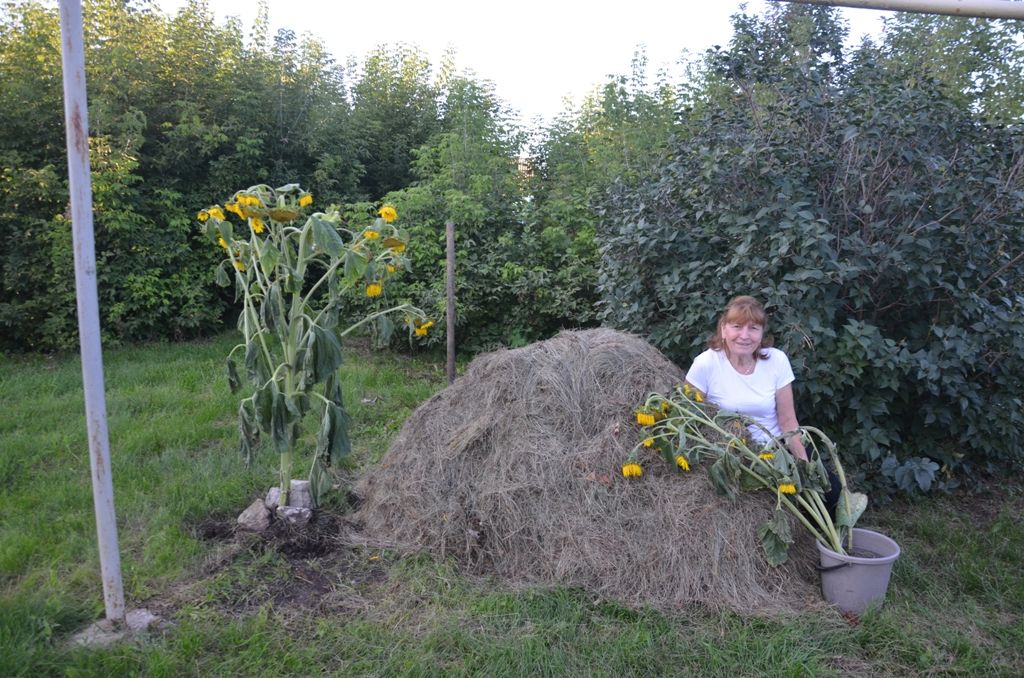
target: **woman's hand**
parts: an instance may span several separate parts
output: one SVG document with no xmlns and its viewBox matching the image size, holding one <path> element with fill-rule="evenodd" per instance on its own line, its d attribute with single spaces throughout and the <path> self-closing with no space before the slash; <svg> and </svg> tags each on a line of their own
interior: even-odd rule
<svg viewBox="0 0 1024 678">
<path fill-rule="evenodd" d="M 790 383 L 776 391 L 776 406 L 779 425 L 786 439 L 787 446 L 794 457 L 804 460 L 808 459 L 800 434 L 795 431 L 800 428 L 796 415 L 792 387 Z"/>
</svg>

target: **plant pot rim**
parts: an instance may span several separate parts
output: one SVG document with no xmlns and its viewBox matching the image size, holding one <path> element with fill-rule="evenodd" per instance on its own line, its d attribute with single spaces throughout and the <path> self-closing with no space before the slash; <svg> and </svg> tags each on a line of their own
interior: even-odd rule
<svg viewBox="0 0 1024 678">
<path fill-rule="evenodd" d="M 838 553 L 819 541 L 815 542 L 819 552 L 841 561 L 854 564 L 873 565 L 880 565 L 894 561 L 901 555 L 901 548 L 897 542 L 883 533 L 871 529 L 853 527 L 852 531 L 856 540 L 857 535 L 867 536 L 881 541 L 891 552 L 875 557 L 864 557 Z"/>
</svg>

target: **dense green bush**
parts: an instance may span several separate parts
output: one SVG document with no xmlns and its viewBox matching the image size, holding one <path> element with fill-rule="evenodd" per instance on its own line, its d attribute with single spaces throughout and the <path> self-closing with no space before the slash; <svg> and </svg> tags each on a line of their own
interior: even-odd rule
<svg viewBox="0 0 1024 678">
<path fill-rule="evenodd" d="M 445 311 L 445 222 L 450 219 L 456 227 L 456 339 L 461 349 L 472 352 L 522 344 L 549 337 L 563 327 L 578 327 L 594 322 L 593 255 L 596 251 L 592 228 L 578 228 L 571 216 L 552 208 L 542 211 L 531 207 L 526 179 L 517 161 L 526 140 L 490 86 L 452 73 L 443 82 L 441 130 L 416 150 L 413 168 L 417 180 L 411 186 L 388 195 L 411 234 L 411 270 L 396 278 L 387 291 L 396 300 L 409 300 L 440 319 Z M 426 343 L 444 341 L 444 322 L 438 322 Z"/>
<path fill-rule="evenodd" d="M 842 29 L 828 11 L 788 8 L 758 20 L 745 17 L 729 50 L 710 53 L 706 61 L 710 86 L 694 111 L 694 136 L 678 140 L 671 157 L 636 189 L 622 188 L 607 200 L 600 285 L 604 318 L 616 326 L 648 333 L 652 341 L 684 366 L 701 350 L 719 312 L 734 294 L 753 293 L 768 304 L 776 343 L 793 359 L 800 419 L 828 430 L 863 474 L 910 492 L 955 485 L 962 472 L 1008 462 L 1019 467 L 1024 461 L 1024 280 L 1021 264 L 1024 240 L 1024 129 L 987 125 L 973 110 L 950 99 L 935 82 L 882 57 L 868 44 L 849 58 L 841 52 Z"/>
<path fill-rule="evenodd" d="M 376 188 L 407 172 L 410 154 L 436 125 L 437 111 L 421 60 L 414 53 L 377 51 L 349 85 L 346 73 L 317 40 L 284 30 L 271 34 L 265 7 L 246 40 L 237 19 L 217 24 L 207 2 L 190 2 L 172 18 L 156 13 L 147 1 L 89 0 L 83 7 L 95 206 L 96 252 L 102 327 L 107 340 L 171 339 L 213 332 L 233 313 L 233 299 L 209 283 L 211 254 L 194 236 L 195 211 L 221 196 L 227 187 L 260 183 L 280 185 L 300 178 L 321 204 L 370 198 Z M 58 11 L 52 3 L 24 0 L 5 4 L 0 16 L 0 100 L 0 230 L 6 234 L 0 257 L 0 350 L 49 350 L 76 345 L 77 335 L 70 225 L 68 219 Z M 394 136 L 390 130 L 425 120 L 406 136 Z M 394 163 L 368 167 L 366 159 L 388 156 Z M 404 117 L 395 120 L 388 110 L 401 110 Z M 364 106 L 354 117 L 352 100 Z"/>
</svg>

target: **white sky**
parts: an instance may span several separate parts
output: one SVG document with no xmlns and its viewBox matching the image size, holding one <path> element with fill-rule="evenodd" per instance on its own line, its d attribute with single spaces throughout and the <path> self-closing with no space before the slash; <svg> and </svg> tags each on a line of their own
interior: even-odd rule
<svg viewBox="0 0 1024 678">
<path fill-rule="evenodd" d="M 612 74 L 628 74 L 636 47 L 644 45 L 652 74 L 664 68 L 673 82 L 681 80 L 679 61 L 685 49 L 696 55 L 714 44 L 726 45 L 731 35 L 729 17 L 740 8 L 740 0 L 633 0 L 617 4 L 598 1 L 518 0 L 508 3 L 491 3 L 484 0 L 393 0 L 373 2 L 326 2 L 322 0 L 268 0 L 272 29 L 288 28 L 299 34 L 309 33 L 321 40 L 341 64 L 351 55 L 360 59 L 380 44 L 400 42 L 419 46 L 436 69 L 446 48 L 455 48 L 457 68 L 494 83 L 496 93 L 528 122 L 539 116 L 549 120 L 564 109 L 567 96 L 575 104 Z M 881 19 L 893 13 L 862 9 L 841 9 L 850 24 L 852 40 L 881 30 Z M 236 15 L 247 29 L 257 13 L 257 3 L 251 0 L 208 0 L 217 20 Z M 165 12 L 173 15 L 186 0 L 157 0 L 156 4 Z M 762 0 L 747 1 L 748 12 L 760 14 L 768 3 Z"/>
</svg>

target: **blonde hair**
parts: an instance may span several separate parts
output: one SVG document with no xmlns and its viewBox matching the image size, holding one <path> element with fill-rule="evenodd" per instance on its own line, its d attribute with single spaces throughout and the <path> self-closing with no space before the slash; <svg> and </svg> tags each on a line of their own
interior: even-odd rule
<svg viewBox="0 0 1024 678">
<path fill-rule="evenodd" d="M 726 306 L 718 321 L 715 333 L 709 338 L 708 345 L 713 350 L 725 350 L 726 346 L 722 334 L 722 328 L 728 323 L 750 324 L 759 325 L 763 331 L 762 339 L 758 348 L 755 352 L 756 358 L 767 359 L 769 355 L 763 350 L 772 346 L 773 342 L 772 336 L 767 333 L 767 315 L 763 306 L 758 300 L 751 296 L 742 295 L 733 298 Z"/>
</svg>

